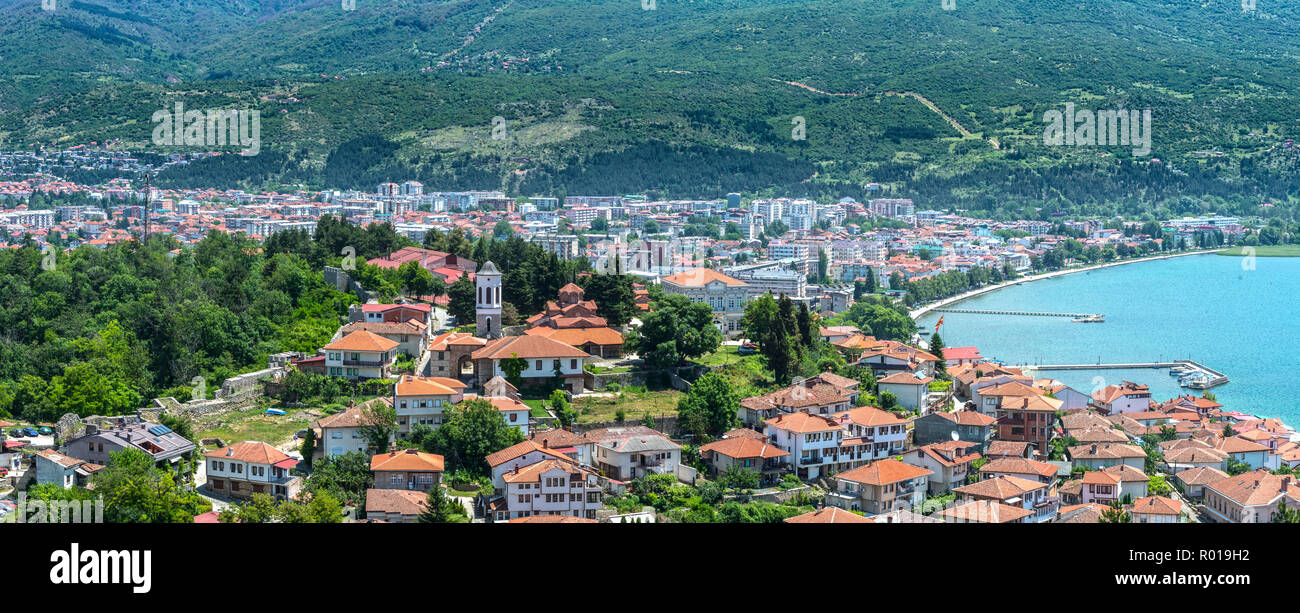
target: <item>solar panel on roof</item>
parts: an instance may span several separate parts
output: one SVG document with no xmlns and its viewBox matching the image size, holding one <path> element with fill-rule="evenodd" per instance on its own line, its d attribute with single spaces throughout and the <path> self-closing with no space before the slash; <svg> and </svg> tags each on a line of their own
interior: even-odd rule
<svg viewBox="0 0 1300 613">
<path fill-rule="evenodd" d="M 155 436 L 160 436 L 172 432 L 167 426 L 159 425 L 148 429 L 148 431 Z"/>
</svg>

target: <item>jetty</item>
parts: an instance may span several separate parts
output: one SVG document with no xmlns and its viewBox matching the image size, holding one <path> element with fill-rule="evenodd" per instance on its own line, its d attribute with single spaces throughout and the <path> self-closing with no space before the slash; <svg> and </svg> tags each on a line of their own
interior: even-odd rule
<svg viewBox="0 0 1300 613">
<path fill-rule="evenodd" d="M 1105 314 L 1084 313 L 1043 312 L 1031 311 L 999 310 L 961 309 L 949 308 L 948 307 L 931 309 L 935 312 L 965 314 L 1003 315 L 1026 316 L 1059 317 L 1071 318 L 1076 321 L 1087 322 L 1099 322 L 1104 321 Z"/>
<path fill-rule="evenodd" d="M 1066 370 L 1140 369 L 1145 368 L 1159 369 L 1164 368 L 1178 368 L 1193 373 L 1201 373 L 1205 377 L 1193 385 L 1185 385 L 1194 389 L 1206 389 L 1229 383 L 1229 379 L 1225 374 L 1193 360 L 1177 360 L 1168 362 L 1108 363 L 1080 364 L 1061 364 L 1045 365 L 1033 364 L 1021 365 L 1023 369 L 1037 371 Z"/>
</svg>

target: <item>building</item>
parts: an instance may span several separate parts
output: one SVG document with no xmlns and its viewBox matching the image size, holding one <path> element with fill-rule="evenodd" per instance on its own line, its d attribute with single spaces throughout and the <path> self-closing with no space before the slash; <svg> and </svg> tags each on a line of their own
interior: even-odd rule
<svg viewBox="0 0 1300 613">
<path fill-rule="evenodd" d="M 958 503 L 987 501 L 1020 508 L 1030 512 L 1031 516 L 1026 516 L 1025 522 L 1034 523 L 1050 521 L 1056 514 L 1059 507 L 1059 498 L 1055 494 L 1051 485 L 1042 482 L 1013 477 L 1000 476 L 953 489 L 958 495 Z"/>
<path fill-rule="evenodd" d="M 225 447 L 212 450 L 204 454 L 208 490 L 214 494 L 243 499 L 251 498 L 255 494 L 267 494 L 278 500 L 295 499 L 302 485 L 302 479 L 289 473 L 299 462 L 275 447 L 263 442 L 246 441 Z"/>
<path fill-rule="evenodd" d="M 425 492 L 440 486 L 444 469 L 444 458 L 440 455 L 422 452 L 416 449 L 405 449 L 372 456 L 370 464 L 376 489 L 398 489 Z"/>
<path fill-rule="evenodd" d="M 766 484 L 778 480 L 780 475 L 790 470 L 786 460 L 790 454 L 756 433 L 757 437 L 743 435 L 724 438 L 699 447 L 700 458 L 709 464 L 716 476 L 734 468 L 754 472 L 760 474 L 760 483 Z"/>
<path fill-rule="evenodd" d="M 1055 416 L 1059 406 L 1049 398 L 1035 394 L 1027 396 L 1001 397 L 997 412 L 997 438 L 1001 440 L 1033 443 L 1038 450 L 1046 450 L 1054 432 Z"/>
<path fill-rule="evenodd" d="M 1139 446 L 1128 444 L 1091 444 L 1067 448 L 1069 457 L 1074 464 L 1096 469 L 1102 469 L 1112 466 L 1123 464 L 1139 469 L 1144 468 L 1147 455 Z"/>
<path fill-rule="evenodd" d="M 367 520 L 395 523 L 418 523 L 419 516 L 425 509 L 428 494 L 423 491 L 399 489 L 375 489 L 367 489 L 365 510 Z"/>
<path fill-rule="evenodd" d="M 502 319 L 501 274 L 492 262 L 488 260 L 478 272 L 475 280 L 476 286 L 476 335 L 482 338 L 492 339 L 501 337 Z"/>
<path fill-rule="evenodd" d="M 876 523 L 872 519 L 853 512 L 844 510 L 838 507 L 830 506 L 818 510 L 784 519 L 783 523 L 800 524 L 844 523 L 851 524 Z"/>
<path fill-rule="evenodd" d="M 749 288 L 747 283 L 707 268 L 695 268 L 683 272 L 664 277 L 661 281 L 662 290 L 667 294 L 678 294 L 686 296 L 692 302 L 708 304 L 713 312 L 714 325 L 727 336 L 739 335 L 743 330 L 740 323 L 744 315 L 744 308 L 749 298 Z"/>
<path fill-rule="evenodd" d="M 399 343 L 369 331 L 362 330 L 350 333 L 322 348 L 325 353 L 325 366 L 329 375 L 344 377 L 353 380 L 387 378 L 392 371 L 393 364 L 398 356 L 397 350 Z"/>
<path fill-rule="evenodd" d="M 445 377 L 420 377 L 409 375 L 404 375 L 395 382 L 393 402 L 398 418 L 397 437 L 406 439 L 416 425 L 425 425 L 435 430 L 443 423 L 443 414 L 448 407 L 462 400 L 465 384 L 458 380 Z"/>
<path fill-rule="evenodd" d="M 357 331 L 367 331 L 388 339 L 397 343 L 395 350 L 398 354 L 403 354 L 417 359 L 423 356 L 426 346 L 427 339 L 426 334 L 427 326 L 413 319 L 403 322 L 360 322 L 350 323 L 339 328 L 333 340 L 341 340 L 342 337 Z"/>
<path fill-rule="evenodd" d="M 912 411 L 920 411 L 926 407 L 925 400 L 929 389 L 927 385 L 935 379 L 931 377 L 920 378 L 910 372 L 897 372 L 878 380 L 879 390 L 881 394 L 888 392 L 894 395 L 897 399 L 898 404 Z"/>
<path fill-rule="evenodd" d="M 983 454 L 992 439 L 996 418 L 974 411 L 958 411 L 956 412 L 933 412 L 917 418 L 913 421 L 913 443 L 921 446 L 953 440 L 976 443 L 975 452 Z"/>
<path fill-rule="evenodd" d="M 555 459 L 545 459 L 523 467 L 516 467 L 502 475 L 505 485 L 504 496 L 495 500 L 488 514 L 492 521 L 497 522 L 539 516 L 561 516 L 595 520 L 597 511 L 603 507 L 603 488 L 600 477 L 596 472 L 572 462 Z"/>
<path fill-rule="evenodd" d="M 1282 503 L 1291 509 L 1300 508 L 1300 491 L 1294 477 L 1289 475 L 1274 475 L 1262 469 L 1229 477 L 1204 485 L 1203 506 L 1215 522 L 1230 523 L 1270 523 Z"/>
<path fill-rule="evenodd" d="M 61 454 L 51 449 L 45 449 L 33 456 L 32 463 L 36 484 L 51 484 L 66 489 L 78 485 L 84 487 L 92 474 L 103 468 L 102 465 L 93 464 L 77 458 Z"/>
<path fill-rule="evenodd" d="M 855 511 L 859 510 L 871 515 L 918 508 L 924 500 L 928 489 L 928 478 L 932 474 L 929 470 L 892 459 L 884 459 L 838 474 L 834 478 L 834 490 L 826 495 L 826 505 Z"/>
<path fill-rule="evenodd" d="M 474 351 L 470 356 L 474 363 L 476 379 L 486 381 L 494 377 L 507 377 L 507 372 L 501 365 L 505 360 L 524 359 L 519 376 L 523 386 L 547 386 L 558 378 L 563 379 L 564 387 L 574 394 L 580 394 L 584 388 L 584 362 L 592 357 L 588 354 L 571 346 L 545 337 L 533 335 L 523 335 L 499 338 L 489 341 L 481 348 Z"/>
<path fill-rule="evenodd" d="M 102 428 L 96 424 L 86 424 L 84 434 L 62 444 L 62 455 L 103 466 L 110 463 L 111 454 L 126 449 L 135 449 L 148 455 L 157 465 L 174 464 L 182 460 L 191 458 L 197 445 L 163 425 L 134 418 L 123 418 L 113 427 Z"/>
<path fill-rule="evenodd" d="M 1127 381 L 1123 381 L 1120 385 L 1112 385 L 1099 390 L 1092 395 L 1092 405 L 1104 414 L 1109 415 L 1148 411 L 1151 403 L 1151 394 L 1148 386 Z"/>
<path fill-rule="evenodd" d="M 316 422 L 314 429 L 318 430 L 316 441 L 316 452 L 325 457 L 335 457 L 354 452 L 365 453 L 369 451 L 369 443 L 363 434 L 362 413 L 361 407 L 352 407 L 344 411 L 322 418 Z"/>
<path fill-rule="evenodd" d="M 1135 500 L 1128 510 L 1134 523 L 1180 523 L 1183 519 L 1181 502 L 1170 498 L 1159 496 L 1149 496 Z"/>
<path fill-rule="evenodd" d="M 609 478 L 624 481 L 655 474 L 677 475 L 681 456 L 681 446 L 671 441 L 666 435 L 645 426 L 622 426 L 594 430 L 584 433 L 585 438 L 592 442 L 594 466 Z"/>
<path fill-rule="evenodd" d="M 941 495 L 955 488 L 966 484 L 971 473 L 971 466 L 974 461 L 980 459 L 981 455 L 977 451 L 978 443 L 959 441 L 948 441 L 924 446 L 909 451 L 904 457 L 904 462 L 929 470 L 932 474 L 928 479 L 928 495 Z"/>
<path fill-rule="evenodd" d="M 946 523 L 986 523 L 993 524 L 1016 523 L 1030 523 L 1033 512 L 1022 507 L 1005 504 L 991 500 L 976 500 L 950 508 L 941 510 L 937 515 Z"/>
</svg>

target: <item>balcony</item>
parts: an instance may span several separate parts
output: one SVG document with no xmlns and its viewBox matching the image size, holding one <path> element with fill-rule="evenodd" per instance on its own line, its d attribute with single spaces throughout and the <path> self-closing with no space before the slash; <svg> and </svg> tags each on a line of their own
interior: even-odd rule
<svg viewBox="0 0 1300 613">
<path fill-rule="evenodd" d="M 388 366 L 388 363 L 379 361 L 353 360 L 346 359 L 342 361 L 344 366 L 379 368 Z"/>
</svg>

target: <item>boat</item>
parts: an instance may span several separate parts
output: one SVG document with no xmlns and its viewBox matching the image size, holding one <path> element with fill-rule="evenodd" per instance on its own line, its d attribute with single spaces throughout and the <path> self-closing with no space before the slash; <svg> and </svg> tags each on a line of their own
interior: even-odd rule
<svg viewBox="0 0 1300 613">
<path fill-rule="evenodd" d="M 1084 317 L 1075 318 L 1071 321 L 1081 323 L 1104 323 L 1104 316 L 1100 315 L 1089 315 Z"/>
<path fill-rule="evenodd" d="M 271 409 L 269 408 L 264 412 L 269 415 L 284 415 L 287 413 L 283 410 L 279 409 Z"/>
</svg>

